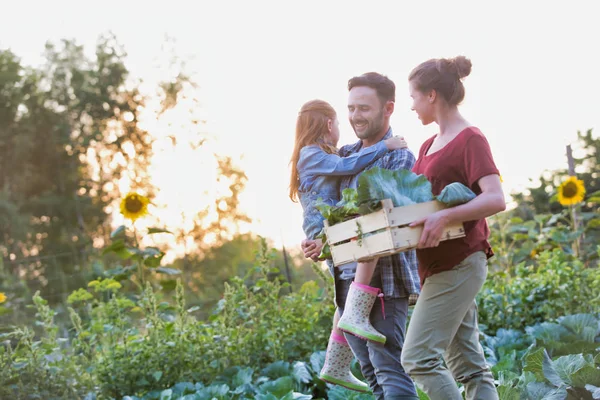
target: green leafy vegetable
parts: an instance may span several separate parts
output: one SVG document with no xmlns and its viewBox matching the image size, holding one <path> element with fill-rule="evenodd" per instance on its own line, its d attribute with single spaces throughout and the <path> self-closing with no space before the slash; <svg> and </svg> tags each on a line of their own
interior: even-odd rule
<svg viewBox="0 0 600 400">
<path fill-rule="evenodd" d="M 358 202 L 362 204 L 371 201 L 380 201 L 386 199 L 391 199 L 395 207 L 424 202 L 433 200 L 433 197 L 430 183 L 424 175 L 418 175 L 411 171 L 403 169 L 401 170 L 389 170 L 376 167 L 361 174 L 358 181 Z"/>
<path fill-rule="evenodd" d="M 453 182 L 442 189 L 441 193 L 435 198 L 439 201 L 449 206 L 453 206 L 466 203 L 472 200 L 476 197 L 475 193 L 470 189 L 461 183 L 457 182 Z"/>
<path fill-rule="evenodd" d="M 342 198 L 334 207 L 324 202 L 319 198 L 316 204 L 316 207 L 331 226 L 338 223 L 359 215 L 359 209 L 357 201 L 357 193 L 355 189 L 347 188 L 342 191 Z"/>
</svg>

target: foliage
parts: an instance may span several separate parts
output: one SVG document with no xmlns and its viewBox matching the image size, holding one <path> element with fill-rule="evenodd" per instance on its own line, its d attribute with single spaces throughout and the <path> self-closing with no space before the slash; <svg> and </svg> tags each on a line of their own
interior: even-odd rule
<svg viewBox="0 0 600 400">
<path fill-rule="evenodd" d="M 233 279 L 226 287 L 223 298 L 208 321 L 200 322 L 193 316 L 199 308 L 186 306 L 183 287 L 179 281 L 172 303 L 146 281 L 143 292 L 137 296 L 126 295 L 118 281 L 110 278 L 93 280 L 87 289 L 76 290 L 70 297 L 72 330 L 68 337 L 59 339 L 53 312 L 37 294 L 34 299 L 39 310 L 39 322 L 44 329 L 39 340 L 35 340 L 33 330 L 17 329 L 5 335 L 12 344 L 1 349 L 0 398 L 25 398 L 30 395 L 45 398 L 82 398 L 89 393 L 96 393 L 101 398 L 121 398 L 125 395 L 141 395 L 170 388 L 180 382 L 192 381 L 207 384 L 237 365 L 259 370 L 276 361 L 290 362 L 306 358 L 327 343 L 334 303 L 325 300 L 326 292 L 313 282 L 306 282 L 299 291 L 284 296 L 280 294 L 287 284 L 281 282 L 270 264 L 273 255 L 263 240 L 255 266 L 245 277 Z M 267 385 L 256 390 L 267 395 Z M 286 394 L 276 390 L 279 399 Z M 40 376 L 49 378 L 39 382 Z M 276 388 L 281 382 L 272 384 Z"/>
<path fill-rule="evenodd" d="M 586 268 L 584 264 L 558 249 L 546 250 L 536 256 L 536 262 L 521 262 L 509 271 L 498 271 L 490 274 L 477 298 L 479 309 L 479 320 L 491 333 L 501 328 L 510 328 L 514 329 L 544 321 L 551 321 L 563 315 L 592 312 L 600 309 L 600 276 L 597 268 Z"/>
<path fill-rule="evenodd" d="M 536 246 L 538 241 L 544 248 L 560 246 L 566 252 L 574 253 L 586 263 L 597 260 L 596 246 L 600 241 L 600 178 L 600 137 L 593 138 L 591 129 L 584 134 L 577 132 L 577 145 L 582 156 L 574 159 L 574 167 L 577 179 L 570 177 L 567 169 L 547 171 L 539 178 L 540 186 L 530 188 L 526 193 L 517 193 L 511 194 L 519 206 L 511 213 L 511 217 L 517 217 L 525 224 L 536 224 L 531 221 L 537 221 L 537 235 L 529 237 L 526 244 L 530 251 L 539 251 Z M 584 189 L 587 196 L 583 201 L 565 208 L 559 203 L 559 193 L 561 189 L 561 183 L 574 180 L 578 182 L 578 193 L 582 193 Z M 533 227 L 529 225 L 523 233 L 527 232 Z M 540 240 L 535 240 L 539 236 Z"/>
<path fill-rule="evenodd" d="M 48 267 L 59 268 L 68 275 L 84 265 L 90 252 L 93 237 L 106 237 L 107 220 L 105 209 L 121 195 L 113 184 L 134 171 L 136 179 L 131 183 L 133 189 L 142 185 L 151 193 L 152 188 L 145 173 L 151 154 L 152 141 L 148 133 L 138 126 L 138 115 L 144 107 L 144 99 L 135 86 L 127 84 L 129 77 L 124 64 L 125 53 L 111 35 L 99 39 L 94 58 L 86 57 L 82 46 L 65 40 L 59 45 L 47 44 L 44 64 L 39 69 L 25 68 L 11 51 L 0 51 L 0 126 L 0 170 L 4 171 L 0 178 L 0 231 L 0 255 L 19 258 L 67 253 L 73 254 L 73 262 L 55 265 L 34 261 L 19 267 L 23 275 L 43 277 Z M 62 288 L 58 286 L 45 286 L 41 277 L 38 286 L 46 296 Z"/>
<path fill-rule="evenodd" d="M 115 254 L 124 264 L 117 264 L 115 268 L 105 271 L 104 275 L 115 279 L 118 281 L 129 279 L 137 285 L 138 289 L 142 289 L 146 281 L 147 270 L 159 275 L 164 275 L 168 277 L 180 274 L 180 270 L 160 265 L 165 253 L 156 247 L 150 246 L 144 248 L 140 248 L 137 231 L 134 226 L 132 232 L 128 232 L 126 227 L 123 225 L 115 229 L 111 234 L 111 243 L 103 249 L 103 254 Z M 149 228 L 146 235 L 151 235 L 161 233 L 170 233 L 169 231 L 158 228 Z M 173 279 L 160 282 L 164 286 L 169 282 L 175 285 Z"/>
</svg>

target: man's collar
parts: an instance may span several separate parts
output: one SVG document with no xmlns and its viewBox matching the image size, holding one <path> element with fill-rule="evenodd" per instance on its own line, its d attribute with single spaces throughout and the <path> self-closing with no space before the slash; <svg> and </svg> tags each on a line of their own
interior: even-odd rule
<svg viewBox="0 0 600 400">
<path fill-rule="evenodd" d="M 393 136 L 393 132 L 391 126 L 390 126 L 388 130 L 382 139 L 383 140 L 385 140 L 391 138 Z"/>
</svg>

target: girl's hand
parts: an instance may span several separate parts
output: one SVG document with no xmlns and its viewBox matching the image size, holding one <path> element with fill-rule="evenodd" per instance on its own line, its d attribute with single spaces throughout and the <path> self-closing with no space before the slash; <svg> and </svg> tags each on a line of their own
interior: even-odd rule
<svg viewBox="0 0 600 400">
<path fill-rule="evenodd" d="M 444 209 L 421 219 L 413 222 L 408 226 L 413 227 L 423 225 L 423 230 L 417 248 L 427 248 L 438 247 L 445 229 L 449 222 Z"/>
<path fill-rule="evenodd" d="M 323 245 L 320 239 L 312 240 L 305 239 L 301 243 L 301 247 L 303 251 L 305 258 L 311 259 L 315 262 L 319 261 L 318 257 L 321 252 Z"/>
<path fill-rule="evenodd" d="M 398 136 L 394 136 L 390 138 L 385 140 L 386 147 L 390 150 L 394 150 L 408 147 L 407 143 L 404 138 L 405 137 Z"/>
</svg>

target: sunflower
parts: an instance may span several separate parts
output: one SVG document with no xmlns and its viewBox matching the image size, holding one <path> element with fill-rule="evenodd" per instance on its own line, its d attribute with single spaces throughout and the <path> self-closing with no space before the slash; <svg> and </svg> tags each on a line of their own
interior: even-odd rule
<svg viewBox="0 0 600 400">
<path fill-rule="evenodd" d="M 6 295 L 4 293 L 0 292 L 0 304 L 5 302 L 7 299 Z"/>
<path fill-rule="evenodd" d="M 121 213 L 127 218 L 135 222 L 135 220 L 147 214 L 148 213 L 147 206 L 149 203 L 149 199 L 146 197 L 138 194 L 134 192 L 130 192 L 123 198 L 120 205 L 120 209 Z"/>
<path fill-rule="evenodd" d="M 558 199 L 560 204 L 564 206 L 574 205 L 583 201 L 585 194 L 585 188 L 582 180 L 580 180 L 573 176 L 572 176 L 562 183 L 558 189 Z"/>
</svg>

